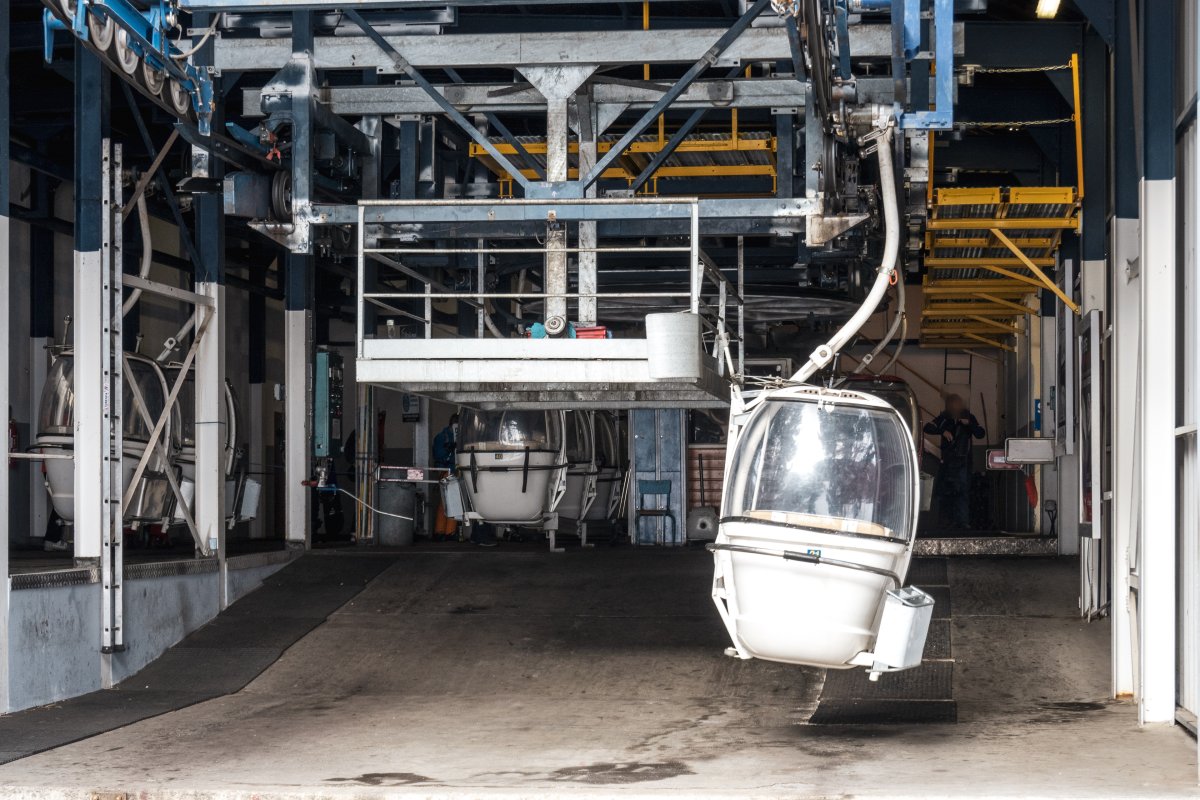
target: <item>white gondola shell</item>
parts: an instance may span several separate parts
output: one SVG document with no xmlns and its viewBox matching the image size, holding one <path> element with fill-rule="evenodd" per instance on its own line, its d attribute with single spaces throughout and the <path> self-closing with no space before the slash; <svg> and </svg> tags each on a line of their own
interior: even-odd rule
<svg viewBox="0 0 1200 800">
<path fill-rule="evenodd" d="M 521 410 L 483 411 L 465 409 L 460 416 L 456 458 L 456 464 L 473 513 L 482 521 L 492 523 L 539 526 L 550 512 L 554 512 L 564 493 L 565 465 L 562 412 Z"/>
<path fill-rule="evenodd" d="M 136 468 L 147 448 L 153 423 L 147 423 L 135 406 L 135 394 L 129 386 L 130 381 L 135 381 L 146 404 L 150 420 L 157 420 L 165 406 L 167 387 L 161 369 L 152 360 L 133 354 L 126 354 L 127 367 L 124 371 L 123 407 L 122 411 L 123 469 L 122 497 L 127 494 Z M 40 401 L 38 432 L 34 446 L 43 453 L 72 455 L 74 450 L 74 419 L 73 354 L 68 350 L 57 353 L 48 373 Z M 126 521 L 161 521 L 172 498 L 165 471 L 174 468 L 173 461 L 178 451 L 178 414 L 171 413 L 159 441 L 165 442 L 166 458 L 156 449 L 152 453 L 124 516 Z M 74 522 L 74 463 L 72 459 L 52 458 L 45 461 L 47 486 L 55 512 L 66 522 Z"/>
<path fill-rule="evenodd" d="M 574 520 L 585 519 L 596 499 L 596 486 L 598 474 L 595 457 L 595 440 L 593 428 L 594 413 L 590 411 L 567 411 L 565 415 L 565 449 L 567 464 L 564 494 L 557 510 L 561 517 Z"/>
<path fill-rule="evenodd" d="M 732 423 L 720 528 L 713 548 L 715 559 L 713 596 L 739 656 L 832 668 L 869 664 L 888 592 L 902 587 L 911 557 L 919 497 L 916 455 L 907 421 L 882 399 L 859 393 L 798 386 L 771 391 L 753 401 Z"/>
<path fill-rule="evenodd" d="M 611 519 L 614 513 L 614 506 L 620 491 L 620 486 L 623 474 L 615 420 L 611 413 L 598 410 L 595 414 L 595 458 L 597 471 L 595 499 L 585 516 L 586 521 L 597 521 Z"/>
</svg>

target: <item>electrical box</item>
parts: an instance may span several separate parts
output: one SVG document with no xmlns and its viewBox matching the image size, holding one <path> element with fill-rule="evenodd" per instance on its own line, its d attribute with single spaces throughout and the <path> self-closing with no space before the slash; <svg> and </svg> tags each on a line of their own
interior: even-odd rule
<svg viewBox="0 0 1200 800">
<path fill-rule="evenodd" d="M 909 586 L 902 589 L 888 591 L 874 650 L 874 659 L 877 664 L 896 670 L 913 668 L 920 665 L 932 616 L 934 601 L 932 597 L 918 588 Z"/>
<path fill-rule="evenodd" d="M 1005 460 L 1008 464 L 1027 465 L 1054 463 L 1056 459 L 1055 440 L 1051 438 L 1039 437 L 1031 438 L 1006 438 L 1005 454 Z"/>
<path fill-rule="evenodd" d="M 319 458 L 332 458 L 339 450 L 342 439 L 343 397 L 343 360 L 341 355 L 335 351 L 320 349 L 316 354 L 314 377 L 313 427 L 314 457 Z"/>
</svg>

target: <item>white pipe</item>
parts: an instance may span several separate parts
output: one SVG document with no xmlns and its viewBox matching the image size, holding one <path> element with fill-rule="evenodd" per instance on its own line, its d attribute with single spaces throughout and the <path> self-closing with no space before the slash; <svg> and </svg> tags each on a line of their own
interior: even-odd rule
<svg viewBox="0 0 1200 800">
<path fill-rule="evenodd" d="M 894 121 L 889 120 L 883 134 L 878 141 L 876 150 L 880 175 L 880 181 L 885 223 L 885 241 L 884 250 L 875 281 L 868 295 L 856 313 L 823 345 L 814 350 L 807 362 L 789 379 L 795 383 L 804 383 L 819 370 L 827 365 L 873 314 L 889 286 L 890 277 L 898 258 L 900 242 L 900 221 L 891 147 L 894 134 Z"/>
<path fill-rule="evenodd" d="M 144 192 L 138 196 L 136 204 L 143 246 L 139 277 L 144 279 L 148 277 L 152 261 L 152 245 L 148 212 Z M 143 293 L 141 288 L 132 291 L 128 298 L 124 302 L 122 308 L 122 316 L 127 315 Z"/>
<path fill-rule="evenodd" d="M 495 324 L 490 314 L 485 310 L 483 314 L 483 319 L 488 330 L 497 338 L 506 338 L 502 332 L 498 328 Z"/>
</svg>

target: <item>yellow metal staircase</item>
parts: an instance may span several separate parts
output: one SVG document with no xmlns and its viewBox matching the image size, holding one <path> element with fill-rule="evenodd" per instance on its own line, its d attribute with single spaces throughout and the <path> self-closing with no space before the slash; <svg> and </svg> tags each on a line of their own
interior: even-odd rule
<svg viewBox="0 0 1200 800">
<path fill-rule="evenodd" d="M 1011 336 L 1024 334 L 1026 317 L 1039 315 L 1035 297 L 1041 288 L 1055 293 L 1073 312 L 1079 309 L 1050 276 L 1063 232 L 1077 228 L 1079 203 L 1074 187 L 1017 187 L 1011 188 L 943 188 L 934 190 L 925 237 L 924 300 L 921 317 L 920 340 L 922 346 L 968 348 L 991 347 L 1012 350 Z"/>
</svg>

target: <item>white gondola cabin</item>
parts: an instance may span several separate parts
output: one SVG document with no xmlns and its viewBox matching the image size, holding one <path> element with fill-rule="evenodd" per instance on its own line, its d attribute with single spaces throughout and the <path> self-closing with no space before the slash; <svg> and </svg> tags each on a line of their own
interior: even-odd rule
<svg viewBox="0 0 1200 800">
<path fill-rule="evenodd" d="M 914 543 L 919 493 L 916 454 L 908 424 L 889 403 L 871 395 L 806 386 L 792 386 L 763 393 L 732 418 L 722 513 L 716 542 L 709 546 L 716 556 L 713 596 L 738 656 L 837 669 L 861 665 L 876 673 L 915 666 L 919 663 L 932 603 L 921 590 L 903 589 Z"/>
<path fill-rule="evenodd" d="M 542 528 L 556 509 L 564 494 L 566 465 L 563 431 L 563 411 L 517 410 L 487 411 L 464 409 L 460 416 L 456 458 L 456 464 L 467 498 L 472 519 L 482 522 Z"/>
</svg>

